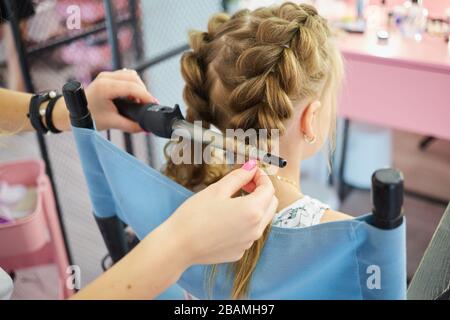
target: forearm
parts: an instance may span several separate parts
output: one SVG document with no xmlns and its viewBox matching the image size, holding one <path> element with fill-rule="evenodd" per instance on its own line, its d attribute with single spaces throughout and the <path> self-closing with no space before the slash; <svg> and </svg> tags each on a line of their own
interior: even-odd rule
<svg viewBox="0 0 450 320">
<path fill-rule="evenodd" d="M 164 224 L 156 229 L 137 245 L 131 252 L 102 275 L 75 295 L 72 299 L 151 299 L 157 296 L 170 286 L 176 282 L 182 273 L 189 265 L 176 233 L 168 229 L 167 224 Z"/>
<path fill-rule="evenodd" d="M 29 106 L 32 95 L 27 93 L 18 92 L 0 88 L 0 132 L 7 133 L 17 133 L 34 130 L 27 116 L 29 110 Z M 55 127 L 63 131 L 69 130 L 70 127 L 69 122 L 69 117 L 68 112 L 65 106 L 64 100 L 60 97 L 53 111 L 53 115 L 52 117 Z M 48 102 L 43 103 L 44 108 Z"/>
</svg>

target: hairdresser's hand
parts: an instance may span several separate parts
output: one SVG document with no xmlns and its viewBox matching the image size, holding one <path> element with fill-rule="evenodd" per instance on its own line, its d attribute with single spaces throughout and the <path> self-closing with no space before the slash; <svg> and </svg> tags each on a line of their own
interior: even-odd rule
<svg viewBox="0 0 450 320">
<path fill-rule="evenodd" d="M 92 114 L 98 130 L 111 129 L 119 129 L 126 132 L 139 132 L 141 130 L 138 124 L 125 118 L 118 113 L 116 108 L 111 100 L 120 97 L 128 97 L 142 103 L 157 103 L 157 100 L 147 91 L 146 87 L 135 70 L 124 69 L 113 72 L 101 72 L 97 77 L 86 89 L 86 94 L 90 111 Z"/>
<path fill-rule="evenodd" d="M 235 261 L 241 258 L 245 250 L 249 248 L 255 240 L 259 238 L 272 219 L 278 204 L 271 181 L 260 169 L 255 168 L 255 163 L 251 163 L 230 173 L 221 180 L 195 195 L 182 204 L 170 218 L 150 233 L 129 253 L 99 278 L 76 294 L 73 298 L 84 299 L 146 299 L 156 297 L 171 285 L 175 283 L 186 269 L 195 264 L 211 264 Z M 233 198 L 231 197 L 242 188 L 252 193 L 243 197 Z"/>
<path fill-rule="evenodd" d="M 186 201 L 167 221 L 166 226 L 172 229 L 167 234 L 172 234 L 178 238 L 180 248 L 179 253 L 183 257 L 187 267 L 194 264 L 210 264 L 230 262 L 239 260 L 254 241 L 261 237 L 265 228 L 272 220 L 278 204 L 278 200 L 274 195 L 274 188 L 269 178 L 253 163 L 249 162 L 241 168 L 233 171 L 216 183 L 211 185 Z M 244 188 L 253 192 L 245 196 L 232 198 L 233 194 Z"/>
<path fill-rule="evenodd" d="M 101 72 L 97 77 L 85 90 L 88 102 L 89 109 L 95 121 L 98 130 L 113 129 L 118 129 L 130 133 L 142 131 L 138 124 L 120 115 L 112 101 L 113 99 L 121 97 L 126 97 L 144 104 L 152 102 L 159 103 L 148 91 L 136 71 L 127 69 L 111 72 Z M 70 130 L 69 114 L 63 98 L 59 99 L 53 112 L 53 121 L 56 128 L 62 131 L 66 131 Z"/>
</svg>

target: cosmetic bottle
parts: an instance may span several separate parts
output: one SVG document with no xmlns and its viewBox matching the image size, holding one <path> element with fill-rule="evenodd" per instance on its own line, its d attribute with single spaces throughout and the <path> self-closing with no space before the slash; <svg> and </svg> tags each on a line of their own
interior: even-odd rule
<svg viewBox="0 0 450 320">
<path fill-rule="evenodd" d="M 423 5 L 423 0 L 409 0 L 404 3 L 404 11 L 405 15 L 401 24 L 401 31 L 405 37 L 414 39 L 417 41 L 421 41 L 424 31 L 425 33 L 427 23 L 428 15 L 428 11 Z"/>
</svg>

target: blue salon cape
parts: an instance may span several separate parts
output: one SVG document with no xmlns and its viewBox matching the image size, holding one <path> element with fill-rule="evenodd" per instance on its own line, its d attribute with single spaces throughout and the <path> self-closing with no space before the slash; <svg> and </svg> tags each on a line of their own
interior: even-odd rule
<svg viewBox="0 0 450 320">
<path fill-rule="evenodd" d="M 249 299 L 406 299 L 406 265 L 405 222 L 394 230 L 380 230 L 367 223 L 370 214 L 350 220 L 325 223 L 306 228 L 292 229 L 273 227 L 251 281 Z M 135 231 L 140 240 L 165 220 L 193 193 L 123 151 L 105 139 L 93 129 L 72 128 L 86 179 L 95 215 L 102 217 L 117 215 Z M 232 283 L 232 276 L 229 272 L 228 265 L 220 265 L 211 291 L 208 287 L 208 276 L 209 266 L 195 265 L 184 272 L 177 284 L 160 297 L 167 299 L 183 299 L 185 290 L 199 299 L 229 299 Z"/>
</svg>

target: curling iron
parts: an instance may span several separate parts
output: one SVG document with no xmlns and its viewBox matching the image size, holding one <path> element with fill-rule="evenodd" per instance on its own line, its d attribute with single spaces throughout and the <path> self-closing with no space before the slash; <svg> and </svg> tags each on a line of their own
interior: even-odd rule
<svg viewBox="0 0 450 320">
<path fill-rule="evenodd" d="M 146 105 L 139 104 L 126 99 L 115 99 L 114 102 L 120 114 L 138 123 L 144 131 L 151 132 L 160 137 L 170 139 L 174 133 L 188 139 L 201 143 L 210 145 L 213 147 L 243 155 L 249 155 L 249 157 L 281 168 L 286 166 L 287 161 L 281 157 L 271 154 L 252 146 L 246 145 L 240 142 L 226 138 L 219 132 L 214 131 L 186 121 L 181 112 L 179 105 L 172 107 L 164 106 L 151 103 Z M 196 131 L 201 134 L 195 134 Z"/>
<path fill-rule="evenodd" d="M 171 139 L 174 133 L 183 137 L 203 144 L 207 144 L 225 151 L 230 151 L 236 154 L 247 155 L 251 158 L 282 168 L 287 165 L 287 161 L 280 157 L 254 147 L 235 140 L 230 141 L 219 132 L 204 128 L 189 122 L 185 120 L 178 105 L 171 107 L 151 103 L 149 104 L 141 104 L 125 99 L 120 98 L 113 101 L 117 108 L 119 113 L 125 117 L 138 123 L 143 130 L 154 134 L 163 138 Z M 88 127 L 93 128 L 92 119 L 87 108 L 87 101 L 83 87 L 78 81 L 69 81 L 63 88 L 63 94 L 70 112 L 72 125 L 79 127 Z M 202 134 L 193 133 L 198 132 Z"/>
</svg>

